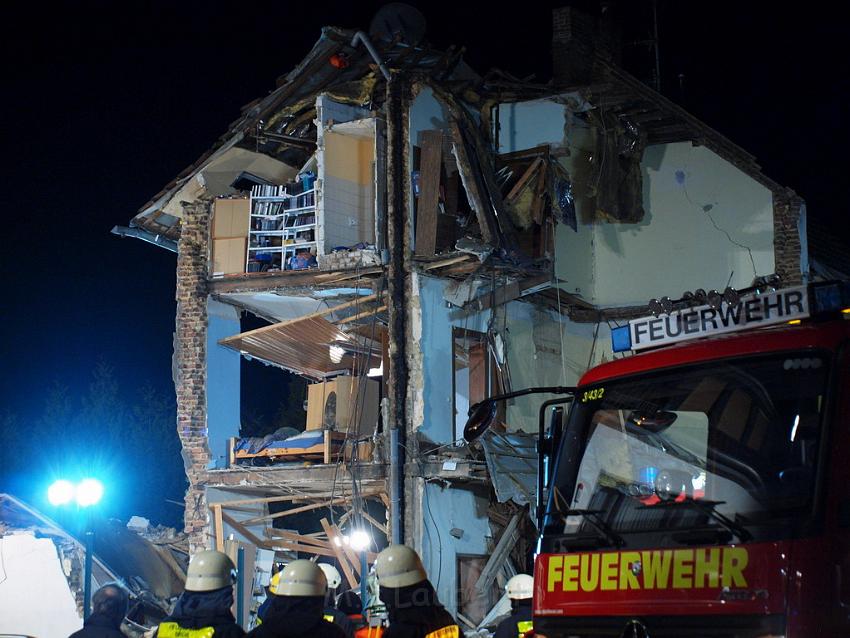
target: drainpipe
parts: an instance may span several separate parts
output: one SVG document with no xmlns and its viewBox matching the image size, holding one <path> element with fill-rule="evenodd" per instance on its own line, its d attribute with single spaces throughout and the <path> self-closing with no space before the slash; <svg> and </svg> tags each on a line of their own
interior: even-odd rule
<svg viewBox="0 0 850 638">
<path fill-rule="evenodd" d="M 404 120 L 407 103 L 404 97 L 407 86 L 406 80 L 398 75 L 387 81 L 387 129 L 388 159 L 387 184 L 388 222 L 387 226 L 390 255 L 387 274 L 389 321 L 388 330 L 391 347 L 389 363 L 389 379 L 391 383 L 389 416 L 390 452 L 389 483 L 391 533 L 393 545 L 403 543 L 404 478 L 406 427 L 406 408 L 408 373 L 406 356 L 405 235 L 405 198 L 407 157 Z"/>
<path fill-rule="evenodd" d="M 382 73 L 386 80 L 390 82 L 391 75 L 378 52 L 364 31 L 357 31 L 351 42 L 351 46 L 356 49 L 358 43 L 362 42 Z"/>
</svg>

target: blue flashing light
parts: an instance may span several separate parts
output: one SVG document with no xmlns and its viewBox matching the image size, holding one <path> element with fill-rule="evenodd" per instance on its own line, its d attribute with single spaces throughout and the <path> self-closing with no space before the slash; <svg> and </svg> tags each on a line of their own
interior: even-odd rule
<svg viewBox="0 0 850 638">
<path fill-rule="evenodd" d="M 87 507 L 97 504 L 102 498 L 104 490 L 102 483 L 96 479 L 88 478 L 83 480 L 76 486 L 75 495 L 77 504 L 81 507 Z"/>
<path fill-rule="evenodd" d="M 835 282 L 821 285 L 815 285 L 811 287 L 813 292 L 815 309 L 813 309 L 815 313 L 832 312 L 845 309 L 850 305 L 850 283 L 846 282 Z"/>
<path fill-rule="evenodd" d="M 48 488 L 47 497 L 51 505 L 56 506 L 65 505 L 69 503 L 74 499 L 75 489 L 74 485 L 70 481 L 64 480 L 57 480 Z"/>
<path fill-rule="evenodd" d="M 627 325 L 611 329 L 612 348 L 613 352 L 622 352 L 630 350 L 632 346 L 630 331 L 630 327 Z"/>
</svg>

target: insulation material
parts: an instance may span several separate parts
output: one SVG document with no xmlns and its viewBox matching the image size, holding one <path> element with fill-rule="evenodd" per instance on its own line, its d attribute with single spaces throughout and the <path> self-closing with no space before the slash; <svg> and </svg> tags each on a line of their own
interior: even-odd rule
<svg viewBox="0 0 850 638">
<path fill-rule="evenodd" d="M 353 127 L 353 123 L 324 132 L 322 157 L 319 170 L 319 178 L 321 182 L 321 209 L 320 219 L 323 248 L 319 253 L 329 253 L 338 247 L 350 247 L 360 244 L 374 244 L 375 212 L 375 183 L 374 179 L 375 149 L 374 120 L 367 120 L 367 126 Z"/>
<path fill-rule="evenodd" d="M 0 555 L 3 559 L 0 574 L 0 634 L 17 634 L 47 638 L 64 638 L 82 627 L 82 619 L 78 614 L 74 597 L 70 589 L 53 540 L 46 538 L 37 538 L 31 533 L 14 533 L 0 537 Z"/>
</svg>

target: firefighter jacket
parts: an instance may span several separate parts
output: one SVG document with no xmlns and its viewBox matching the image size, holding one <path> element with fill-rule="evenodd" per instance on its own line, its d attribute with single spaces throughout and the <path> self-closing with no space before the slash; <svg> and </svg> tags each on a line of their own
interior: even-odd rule
<svg viewBox="0 0 850 638">
<path fill-rule="evenodd" d="M 324 618 L 324 597 L 271 596 L 271 601 L 262 620 L 262 624 L 254 628 L 247 636 L 253 638 L 346 638 L 345 634 L 342 629 Z"/>
<path fill-rule="evenodd" d="M 396 588 L 380 587 L 380 598 L 387 608 L 389 622 L 389 626 L 383 633 L 383 638 L 461 638 L 462 634 L 456 622 L 440 603 L 430 582 L 426 581 L 408 587 Z"/>
<path fill-rule="evenodd" d="M 524 638 L 525 633 L 532 629 L 532 612 L 531 599 L 521 602 L 517 604 L 511 614 L 499 624 L 493 638 Z"/>
<path fill-rule="evenodd" d="M 232 587 L 207 592 L 184 592 L 179 598 L 171 615 L 161 622 L 156 633 L 157 638 L 242 638 L 246 633 L 236 624 L 234 616 L 230 610 L 233 603 Z"/>
</svg>

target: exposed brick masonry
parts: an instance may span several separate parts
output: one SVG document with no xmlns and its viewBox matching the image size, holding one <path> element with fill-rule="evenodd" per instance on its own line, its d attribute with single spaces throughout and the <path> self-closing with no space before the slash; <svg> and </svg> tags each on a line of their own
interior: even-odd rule
<svg viewBox="0 0 850 638">
<path fill-rule="evenodd" d="M 801 210 L 802 200 L 791 191 L 784 195 L 774 193 L 774 243 L 775 271 L 782 279 L 782 286 L 790 286 L 802 283 L 801 268 L 801 245 L 798 224 Z"/>
<path fill-rule="evenodd" d="M 210 458 L 207 435 L 206 392 L 207 288 L 207 250 L 210 201 L 185 204 L 178 249 L 176 292 L 177 309 L 174 360 L 174 378 L 177 406 L 177 424 L 189 487 L 185 496 L 185 530 L 189 537 L 190 551 L 207 546 L 208 512 L 204 489 L 207 478 L 206 467 Z"/>
</svg>

